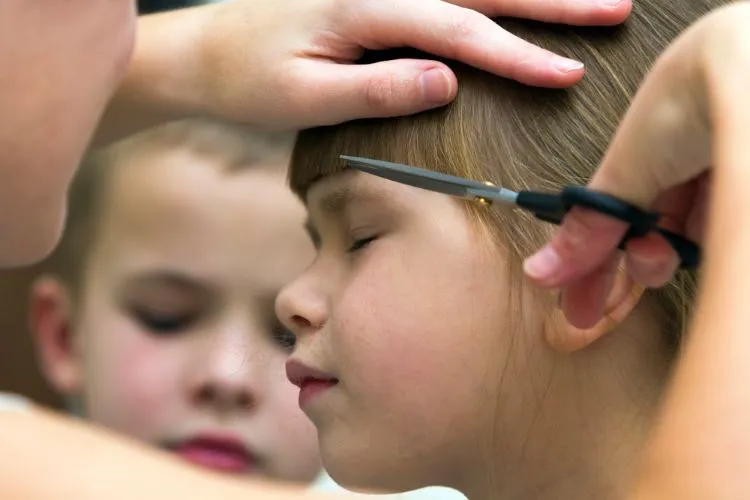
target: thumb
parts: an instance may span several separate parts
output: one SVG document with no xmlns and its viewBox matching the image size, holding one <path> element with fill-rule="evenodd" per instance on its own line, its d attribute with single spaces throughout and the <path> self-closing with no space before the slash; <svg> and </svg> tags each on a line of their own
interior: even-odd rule
<svg viewBox="0 0 750 500">
<path fill-rule="evenodd" d="M 361 65 L 336 64 L 323 69 L 317 64 L 314 71 L 309 72 L 307 80 L 317 87 L 326 90 L 325 95 L 316 96 L 317 125 L 329 125 L 351 120 L 369 117 L 388 117 L 412 114 L 445 105 L 454 99 L 457 91 L 457 80 L 452 71 L 445 65 L 435 61 L 404 59 Z"/>
</svg>

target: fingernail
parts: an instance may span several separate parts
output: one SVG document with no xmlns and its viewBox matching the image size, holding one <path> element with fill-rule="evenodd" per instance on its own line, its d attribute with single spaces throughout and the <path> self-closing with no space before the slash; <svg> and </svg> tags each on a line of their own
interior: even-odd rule
<svg viewBox="0 0 750 500">
<path fill-rule="evenodd" d="M 542 280 L 549 278 L 556 272 L 561 262 L 557 253 L 550 246 L 546 246 L 534 255 L 525 260 L 524 265 L 524 272 L 533 279 Z"/>
<path fill-rule="evenodd" d="M 618 5 L 623 1 L 621 0 L 599 0 L 601 5 L 608 7 L 614 7 Z"/>
<path fill-rule="evenodd" d="M 560 72 L 567 73 L 585 68 L 582 62 L 564 58 L 557 58 L 554 63 L 554 67 Z"/>
<path fill-rule="evenodd" d="M 426 101 L 437 104 L 449 102 L 452 92 L 452 83 L 450 78 L 444 69 L 434 68 L 423 73 L 421 77 L 421 82 L 423 95 Z"/>
</svg>

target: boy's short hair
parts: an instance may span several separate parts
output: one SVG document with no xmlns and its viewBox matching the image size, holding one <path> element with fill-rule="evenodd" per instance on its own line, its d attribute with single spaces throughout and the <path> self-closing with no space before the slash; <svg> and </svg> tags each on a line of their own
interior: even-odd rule
<svg viewBox="0 0 750 500">
<path fill-rule="evenodd" d="M 48 260 L 45 267 L 67 285 L 75 295 L 80 292 L 87 259 L 97 236 L 97 223 L 101 218 L 100 210 L 109 187 L 112 174 L 121 164 L 162 151 L 181 148 L 201 156 L 215 158 L 230 171 L 264 163 L 287 166 L 296 135 L 290 132 L 264 133 L 239 124 L 210 119 L 191 119 L 173 122 L 142 131 L 103 148 L 91 151 L 83 160 L 69 190 L 66 227 L 59 244 Z"/>
</svg>

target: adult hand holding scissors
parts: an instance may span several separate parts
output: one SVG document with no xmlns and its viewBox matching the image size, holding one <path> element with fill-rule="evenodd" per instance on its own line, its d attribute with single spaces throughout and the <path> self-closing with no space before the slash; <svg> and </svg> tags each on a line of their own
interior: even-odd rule
<svg viewBox="0 0 750 500">
<path fill-rule="evenodd" d="M 717 182 L 727 178 L 740 184 L 731 186 L 734 191 L 750 186 L 739 181 L 749 177 L 747 131 L 750 124 L 750 102 L 746 97 L 750 78 L 750 32 L 746 29 L 750 14 L 750 4 L 739 2 L 708 15 L 677 39 L 657 62 L 636 95 L 599 168 L 587 186 L 617 197 L 644 208 L 665 214 L 663 225 L 699 243 L 703 242 L 709 180 Z M 601 314 L 601 297 L 590 297 L 585 291 L 608 277 L 617 257 L 616 246 L 628 228 L 614 219 L 581 209 L 572 210 L 547 246 L 526 262 L 527 275 L 539 286 L 551 288 L 562 287 L 565 292 L 564 309 L 572 324 L 584 326 L 598 320 Z M 630 275 L 643 286 L 657 287 L 666 283 L 678 268 L 677 256 L 668 244 L 654 233 L 629 244 L 625 257 Z M 730 224 L 739 238 L 741 232 L 735 217 L 719 218 L 716 223 Z M 717 213 L 726 203 L 726 196 L 715 200 Z"/>
</svg>

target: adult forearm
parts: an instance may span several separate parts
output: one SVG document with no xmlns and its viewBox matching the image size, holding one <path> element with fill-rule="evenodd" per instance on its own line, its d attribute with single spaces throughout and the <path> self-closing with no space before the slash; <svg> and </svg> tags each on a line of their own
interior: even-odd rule
<svg viewBox="0 0 750 500">
<path fill-rule="evenodd" d="M 85 424 L 38 410 L 26 412 L 0 413 L 0 440 L 3 452 L 0 456 L 0 498 L 7 500 L 56 500 L 61 498 L 80 500 L 157 500 L 172 498 L 203 500 L 207 498 L 220 498 L 224 500 L 267 500 L 322 499 L 298 487 L 277 485 L 256 481 L 230 479 L 185 465 L 143 445 L 134 443 L 103 430 L 97 430 Z"/>
<path fill-rule="evenodd" d="M 207 22 L 211 17 L 211 6 L 204 6 L 139 17 L 136 45 L 128 72 L 111 101 L 97 131 L 94 141 L 94 146 L 100 146 L 146 128 L 168 121 L 198 115 L 203 112 L 204 102 L 201 71 L 205 71 L 204 56 L 201 42 Z"/>
<path fill-rule="evenodd" d="M 750 308 L 750 282 L 747 261 L 750 249 L 750 160 L 748 155 L 747 130 L 750 125 L 750 106 L 745 99 L 750 72 L 740 68 L 750 68 L 750 53 L 743 41 L 733 60 L 722 61 L 722 57 L 730 57 L 733 41 L 723 36 L 733 33 L 730 23 L 717 28 L 719 57 L 709 57 L 703 74 L 713 122 L 712 159 L 712 188 L 700 294 L 692 327 L 689 331 L 677 371 L 646 461 L 640 495 L 635 499 L 724 499 L 747 498 L 750 493 L 750 479 L 747 474 L 747 458 L 750 454 L 750 394 L 747 383 L 750 354 Z M 744 33 L 747 26 L 737 25 L 734 33 Z"/>
</svg>

